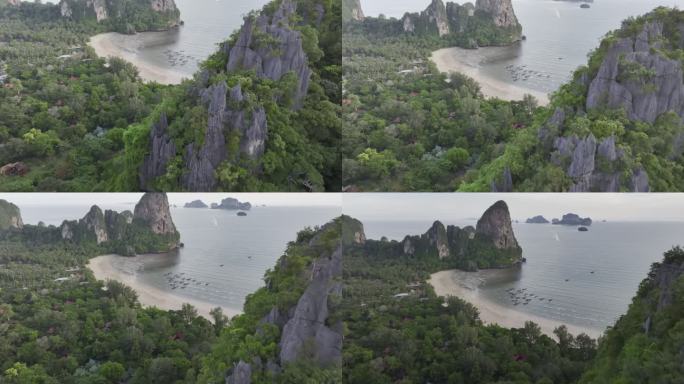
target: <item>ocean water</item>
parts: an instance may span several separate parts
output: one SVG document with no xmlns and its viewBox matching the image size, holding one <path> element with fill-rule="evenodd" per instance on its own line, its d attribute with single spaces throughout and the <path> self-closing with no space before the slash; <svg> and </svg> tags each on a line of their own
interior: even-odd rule
<svg viewBox="0 0 684 384">
<path fill-rule="evenodd" d="M 252 11 L 261 9 L 270 0 L 176 0 L 184 25 L 177 29 L 164 32 L 146 33 L 141 35 L 141 47 L 138 52 L 139 58 L 159 66 L 171 68 L 190 77 L 197 71 L 198 65 L 217 50 L 217 44 L 228 39 L 231 34 L 241 27 L 244 16 Z"/>
<path fill-rule="evenodd" d="M 658 6 L 684 6 L 684 0 L 595 0 L 590 9 L 580 9 L 579 3 L 549 0 L 513 0 L 514 8 L 527 40 L 506 48 L 502 48 L 502 54 L 494 61 L 486 63 L 481 67 L 481 72 L 491 77 L 520 86 L 546 92 L 552 92 L 571 78 L 571 74 L 578 66 L 586 64 L 588 54 L 598 46 L 602 37 L 609 31 L 619 28 L 623 19 L 646 13 Z M 360 0 L 366 16 L 376 16 L 382 13 L 389 17 L 401 18 L 406 11 L 413 12 L 424 10 L 429 5 L 429 0 Z"/>
<path fill-rule="evenodd" d="M 235 211 L 200 209 L 172 208 L 171 213 L 185 247 L 163 258 L 144 259 L 136 276 L 146 283 L 174 294 L 234 309 L 241 310 L 246 296 L 264 285 L 262 279 L 265 272 L 274 266 L 286 248 L 288 242 L 296 239 L 296 233 L 304 227 L 322 225 L 341 214 L 340 207 L 284 207 L 271 206 L 253 208 L 246 217 L 238 217 Z M 83 217 L 90 206 L 60 206 L 50 207 L 34 205 L 20 206 L 24 223 L 37 224 L 40 220 L 49 225 L 59 225 L 65 219 L 75 219 Z M 195 280 L 186 287 L 173 289 L 167 277 L 168 273 Z M 100 204 L 101 209 L 134 210 L 135 202 L 128 204 Z"/>
<path fill-rule="evenodd" d="M 497 303 L 517 310 L 581 327 L 602 331 L 625 313 L 641 281 L 646 277 L 652 263 L 662 260 L 663 253 L 675 245 L 684 244 L 684 222 L 595 222 L 587 232 L 579 232 L 576 227 L 534 224 L 513 224 L 515 234 L 528 261 L 519 268 L 511 268 L 495 281 L 488 280 L 481 288 L 481 294 Z M 401 240 L 407 234 L 422 234 L 433 224 L 428 221 L 365 221 L 364 226 L 368 238 L 378 239 L 384 235 L 390 239 Z M 515 304 L 509 293 L 511 289 L 515 291 L 524 289 L 531 301 L 527 304 Z M 470 225 L 475 226 L 476 220 L 443 223 L 461 226 Z"/>
</svg>

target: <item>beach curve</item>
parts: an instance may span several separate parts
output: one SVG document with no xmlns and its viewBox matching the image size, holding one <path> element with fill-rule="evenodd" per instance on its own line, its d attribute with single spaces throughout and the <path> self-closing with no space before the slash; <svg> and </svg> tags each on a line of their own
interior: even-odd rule
<svg viewBox="0 0 684 384">
<path fill-rule="evenodd" d="M 553 330 L 559 326 L 565 325 L 570 333 L 576 335 L 584 333 L 593 338 L 597 338 L 602 335 L 601 331 L 596 329 L 574 325 L 509 308 L 489 300 L 478 293 L 478 287 L 486 280 L 487 274 L 496 273 L 496 270 L 488 270 L 477 272 L 467 272 L 459 270 L 446 270 L 432 274 L 427 282 L 434 288 L 436 295 L 445 297 L 452 296 L 458 297 L 472 304 L 478 309 L 480 319 L 486 324 L 496 324 L 508 328 L 521 328 L 525 326 L 525 322 L 532 321 L 540 326 L 543 333 L 555 339 Z"/>
<path fill-rule="evenodd" d="M 146 61 L 139 57 L 138 53 L 142 43 L 144 34 L 159 34 L 164 32 L 145 32 L 134 35 L 126 35 L 114 32 L 95 35 L 90 38 L 88 45 L 93 48 L 98 56 L 104 58 L 115 57 L 120 58 L 134 65 L 138 70 L 140 78 L 146 82 L 155 82 L 165 85 L 169 85 L 180 84 L 187 75 L 172 69 L 163 67 Z"/>
<path fill-rule="evenodd" d="M 163 290 L 145 283 L 136 277 L 135 271 L 125 270 L 121 266 L 117 266 L 115 262 L 121 260 L 124 256 L 110 254 L 100 256 L 90 259 L 86 265 L 93 273 L 96 279 L 105 281 L 108 280 L 114 280 L 124 284 L 132 288 L 138 295 L 139 302 L 145 307 L 155 307 L 164 310 L 180 310 L 183 304 L 188 303 L 195 307 L 199 315 L 211 321 L 212 319 L 210 312 L 213 308 L 219 307 L 223 310 L 223 314 L 231 318 L 242 313 L 236 309 L 222 306 L 199 300 L 180 296 Z M 125 259 L 133 261 L 136 257 L 125 257 Z"/>
<path fill-rule="evenodd" d="M 508 83 L 488 76 L 480 71 L 480 67 L 482 63 L 497 55 L 501 47 L 484 47 L 476 49 L 466 49 L 458 47 L 451 47 L 437 50 L 432 53 L 430 59 L 436 66 L 439 71 L 445 73 L 458 72 L 474 79 L 480 86 L 481 90 L 485 97 L 495 97 L 504 100 L 511 101 L 522 100 L 526 94 L 530 94 L 536 98 L 540 106 L 545 106 L 549 104 L 549 95 L 543 92 L 521 86 Z"/>
</svg>

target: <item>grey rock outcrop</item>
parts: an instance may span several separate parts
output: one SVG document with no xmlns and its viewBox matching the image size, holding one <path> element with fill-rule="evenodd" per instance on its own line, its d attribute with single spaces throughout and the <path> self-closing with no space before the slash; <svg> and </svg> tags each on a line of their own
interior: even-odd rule
<svg viewBox="0 0 684 384">
<path fill-rule="evenodd" d="M 491 192 L 513 192 L 513 184 L 512 175 L 509 167 L 506 167 L 503 172 L 501 177 L 499 181 L 492 181 L 490 189 L 491 189 Z"/>
<path fill-rule="evenodd" d="M 160 235 L 176 234 L 177 231 L 172 219 L 167 196 L 165 193 L 146 193 L 141 199 L 135 207 L 133 218 L 145 222 L 149 226 L 153 233 Z"/>
<path fill-rule="evenodd" d="M 15 229 L 23 229 L 23 221 L 21 216 L 20 209 L 15 205 L 9 202 L 4 200 L 0 200 L 0 230 Z"/>
<path fill-rule="evenodd" d="M 561 220 L 555 219 L 552 220 L 552 224 L 556 225 L 583 226 L 591 226 L 592 222 L 591 218 L 587 217 L 588 218 L 583 218 L 576 214 L 572 213 L 568 213 L 563 216 Z"/>
<path fill-rule="evenodd" d="M 360 0 L 343 0 L 342 3 L 343 20 L 344 22 L 352 20 L 357 21 L 363 21 L 365 18 L 361 5 Z"/>
<path fill-rule="evenodd" d="M 430 247 L 436 247 L 439 258 L 443 259 L 449 256 L 450 254 L 446 229 L 442 223 L 438 221 L 435 221 L 432 226 L 425 235 L 427 237 Z"/>
<path fill-rule="evenodd" d="M 484 212 L 482 217 L 478 220 L 476 228 L 476 237 L 478 237 L 491 240 L 496 248 L 501 249 L 509 249 L 520 248 L 515 237 L 511 223 L 511 218 L 507 204 L 503 201 L 498 201 Z"/>
<path fill-rule="evenodd" d="M 98 23 L 113 18 L 122 17 L 124 6 L 122 5 L 123 1 L 107 0 L 60 0 L 59 6 L 61 16 L 65 18 L 75 18 L 94 17 Z M 178 10 L 174 0 L 138 0 L 139 4 L 147 2 L 150 10 L 167 15 L 174 14 L 174 16 L 169 21 L 169 26 L 175 26 L 178 21 L 175 16 Z M 83 11 L 74 13 L 74 9 Z"/>
<path fill-rule="evenodd" d="M 89 232 L 95 235 L 96 241 L 98 245 L 109 240 L 105 219 L 104 215 L 102 211 L 98 206 L 93 205 L 90 210 L 84 217 L 81 221 Z"/>
<path fill-rule="evenodd" d="M 419 14 L 417 13 L 406 13 L 402 19 L 404 31 L 407 32 L 419 32 L 424 33 L 435 32 L 441 37 L 450 33 L 449 19 L 448 19 L 446 7 L 442 0 L 432 0 L 429 6 Z M 417 25 L 421 26 L 420 31 L 415 30 Z"/>
<path fill-rule="evenodd" d="M 675 260 L 667 260 L 667 259 L 656 267 L 655 273 L 653 278 L 654 286 L 658 288 L 659 292 L 656 310 L 661 311 L 672 304 L 675 294 L 676 284 L 684 273 L 684 262 Z"/>
<path fill-rule="evenodd" d="M 150 133 L 150 149 L 149 154 L 145 156 L 144 160 L 139 173 L 140 186 L 142 190 L 149 190 L 152 188 L 151 183 L 156 178 L 165 174 L 167 170 L 168 163 L 176 157 L 176 148 L 174 143 L 167 133 L 168 125 L 167 116 L 165 112 L 161 112 L 159 123 L 154 124 Z"/>
<path fill-rule="evenodd" d="M 342 272 L 342 247 L 341 245 L 330 255 L 324 255 L 315 260 L 311 273 L 311 281 L 297 303 L 292 317 L 283 328 L 280 344 L 280 359 L 282 363 L 286 363 L 296 361 L 306 353 L 320 366 L 340 365 L 342 357 L 342 333 L 341 324 L 326 325 L 329 314 L 328 301 L 330 295 L 340 295 L 342 287 L 340 280 Z"/>
<path fill-rule="evenodd" d="M 151 0 L 151 9 L 157 12 L 169 12 L 176 11 L 177 7 L 174 0 Z"/>
<path fill-rule="evenodd" d="M 526 221 L 527 224 L 546 224 L 550 222 L 543 216 L 539 215 L 532 218 L 528 218 Z"/>
<path fill-rule="evenodd" d="M 226 384 L 251 384 L 252 369 L 251 365 L 241 360 L 234 368 L 230 376 L 226 380 Z"/>
<path fill-rule="evenodd" d="M 271 19 L 265 14 L 260 16 L 255 20 L 246 18 L 236 44 L 228 49 L 229 54 L 227 67 L 227 71 L 244 70 L 255 70 L 258 76 L 277 81 L 290 72 L 296 74 L 298 83 L 294 98 L 294 108 L 300 108 L 308 90 L 310 78 L 312 72 L 308 65 L 308 60 L 303 48 L 301 33 L 290 28 L 290 18 L 296 13 L 296 4 L 290 0 L 283 0 Z M 259 34 L 264 34 L 278 42 L 274 44 L 263 44 L 260 40 Z"/>
<path fill-rule="evenodd" d="M 624 108 L 629 119 L 652 123 L 662 114 L 671 111 L 682 117 L 684 113 L 684 86 L 682 66 L 679 60 L 667 58 L 658 51 L 662 48 L 663 24 L 655 20 L 645 23 L 640 33 L 633 37 L 620 38 L 609 48 L 601 65 L 588 90 L 586 106 L 589 109 L 605 106 L 609 108 Z M 684 44 L 680 44 L 680 48 L 684 48 Z"/>
<path fill-rule="evenodd" d="M 250 210 L 252 206 L 250 202 L 241 202 L 237 199 L 233 198 L 226 198 L 221 201 L 221 204 L 212 204 L 211 209 L 237 210 Z"/>
<path fill-rule="evenodd" d="M 194 201 L 186 203 L 184 206 L 184 208 L 208 208 L 208 204 L 207 206 L 203 201 L 199 200 L 194 200 Z"/>
<path fill-rule="evenodd" d="M 518 20 L 515 14 L 511 0 L 476 0 L 476 9 L 487 13 L 491 15 L 495 25 L 498 27 L 506 28 L 517 27 L 519 24 Z"/>
<path fill-rule="evenodd" d="M 224 81 L 205 89 L 201 95 L 202 101 L 208 105 L 208 123 L 204 138 L 204 144 L 200 147 L 195 143 L 189 144 L 186 148 L 186 173 L 183 177 L 183 184 L 188 191 L 213 191 L 216 185 L 215 170 L 227 157 L 225 139 L 223 131 L 225 122 L 227 104 L 226 99 L 227 85 Z"/>
<path fill-rule="evenodd" d="M 124 240 L 129 223 L 130 225 L 133 221 L 133 214 L 129 211 L 124 211 L 120 213 L 110 210 L 106 210 L 104 216 L 107 233 L 109 240 Z"/>
</svg>

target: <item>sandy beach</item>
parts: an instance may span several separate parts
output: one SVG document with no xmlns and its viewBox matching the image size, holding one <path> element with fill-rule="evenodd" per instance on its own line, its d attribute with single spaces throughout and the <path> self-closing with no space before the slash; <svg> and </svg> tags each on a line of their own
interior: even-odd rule
<svg viewBox="0 0 684 384">
<path fill-rule="evenodd" d="M 444 296 L 456 296 L 471 303 L 478 308 L 481 320 L 487 324 L 498 324 L 507 328 L 523 328 L 526 321 L 532 321 L 538 324 L 544 333 L 555 338 L 552 330 L 561 325 L 565 325 L 570 333 L 575 334 L 585 333 L 594 338 L 599 337 L 602 332 L 595 329 L 581 327 L 563 323 L 559 321 L 530 314 L 501 305 L 485 298 L 478 293 L 478 288 L 489 277 L 501 272 L 500 270 L 487 270 L 476 272 L 468 272 L 457 270 L 447 270 L 432 274 L 428 281 L 433 287 L 437 295 Z"/>
<path fill-rule="evenodd" d="M 125 60 L 131 63 L 138 69 L 140 77 L 147 82 L 156 82 L 162 84 L 180 84 L 183 79 L 187 76 L 173 69 L 164 67 L 145 61 L 138 55 L 138 51 L 143 43 L 143 41 L 148 41 L 158 34 L 159 38 L 163 38 L 165 32 L 146 32 L 133 35 L 125 35 L 117 33 L 104 33 L 92 37 L 88 43 L 95 51 L 98 56 L 103 57 L 117 57 Z"/>
<path fill-rule="evenodd" d="M 483 94 L 487 97 L 496 97 L 505 100 L 522 100 L 525 94 L 532 94 L 538 101 L 539 105 L 548 105 L 549 101 L 549 97 L 546 93 L 528 88 L 512 84 L 496 79 L 490 77 L 480 71 L 481 64 L 495 58 L 502 53 L 502 47 L 484 47 L 477 49 L 465 49 L 457 47 L 452 47 L 438 50 L 433 52 L 430 59 L 435 63 L 439 71 L 447 73 L 454 72 L 458 72 L 472 78 L 479 83 Z"/>
<path fill-rule="evenodd" d="M 161 289 L 146 284 L 136 277 L 136 271 L 140 264 L 139 257 L 151 258 L 158 257 L 164 257 L 164 255 L 146 255 L 134 257 L 124 257 L 117 255 L 104 255 L 93 258 L 88 262 L 87 267 L 91 269 L 98 280 L 116 280 L 132 288 L 137 292 L 140 303 L 144 306 L 149 307 L 155 307 L 165 310 L 179 310 L 185 302 L 194 306 L 197 310 L 199 315 L 211 320 L 209 312 L 218 305 L 198 300 L 177 295 Z M 225 316 L 232 317 L 241 313 L 233 308 L 221 307 Z"/>
</svg>

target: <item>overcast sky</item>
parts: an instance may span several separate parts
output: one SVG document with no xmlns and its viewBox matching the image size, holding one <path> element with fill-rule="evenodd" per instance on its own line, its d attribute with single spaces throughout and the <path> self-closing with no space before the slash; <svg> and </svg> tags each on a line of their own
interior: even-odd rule
<svg viewBox="0 0 684 384">
<path fill-rule="evenodd" d="M 319 193 L 315 194 L 299 193 L 169 193 L 169 203 L 181 206 L 188 202 L 199 199 L 203 201 L 208 205 L 213 202 L 219 203 L 224 198 L 231 197 L 257 205 L 280 206 L 339 206 L 341 202 L 341 193 Z M 143 193 L 0 193 L 0 198 L 12 202 L 20 207 L 30 205 L 52 206 L 57 205 L 65 206 L 102 205 L 115 205 L 135 203 L 140 199 Z"/>
<path fill-rule="evenodd" d="M 590 217 L 595 220 L 624 221 L 684 221 L 684 194 L 604 194 L 600 193 L 588 194 L 498 194 L 480 193 L 470 194 L 448 193 L 412 194 L 405 193 L 391 194 L 367 194 L 343 194 L 343 212 L 362 221 L 377 220 L 431 221 L 436 220 L 449 221 L 479 218 L 486 209 L 499 200 L 507 201 L 513 220 L 524 220 L 535 215 L 543 215 L 548 219 L 559 218 L 566 213 L 576 213 L 584 217 Z"/>
</svg>

